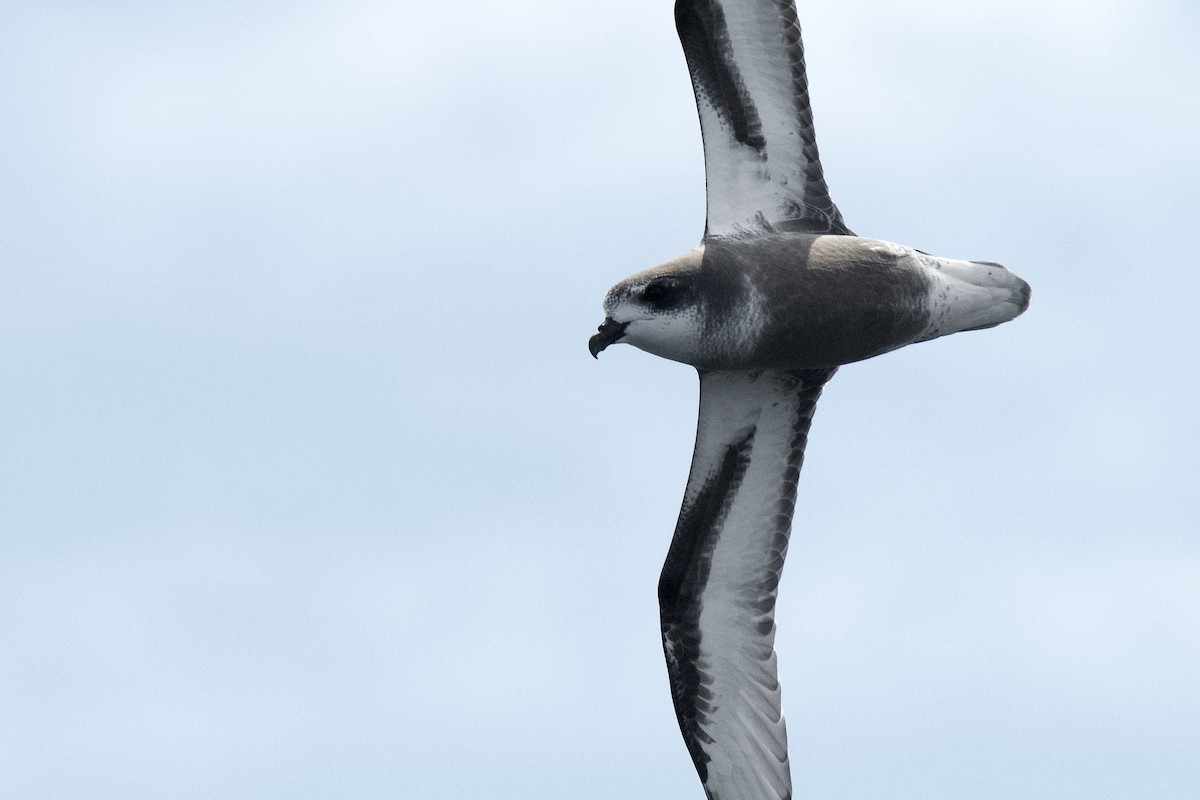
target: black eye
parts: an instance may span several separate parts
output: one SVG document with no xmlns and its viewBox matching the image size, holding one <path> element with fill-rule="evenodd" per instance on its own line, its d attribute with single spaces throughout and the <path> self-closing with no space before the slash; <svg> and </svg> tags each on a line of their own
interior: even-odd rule
<svg viewBox="0 0 1200 800">
<path fill-rule="evenodd" d="M 642 292 L 641 299 L 649 305 L 657 309 L 664 309 L 672 307 L 678 303 L 682 293 L 680 287 L 676 282 L 661 279 L 657 279 L 649 283 Z"/>
</svg>

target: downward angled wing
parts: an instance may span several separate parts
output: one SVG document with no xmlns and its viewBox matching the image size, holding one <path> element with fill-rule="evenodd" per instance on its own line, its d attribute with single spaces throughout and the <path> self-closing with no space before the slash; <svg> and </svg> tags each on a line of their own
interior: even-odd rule
<svg viewBox="0 0 1200 800">
<path fill-rule="evenodd" d="M 774 611 L 777 587 L 786 552 L 799 472 L 815 403 L 832 370 L 703 373 L 696 447 L 681 513 L 659 584 L 662 635 L 675 708 L 683 737 L 709 798 L 713 800 L 761 800 L 792 797 L 786 739 L 776 668 Z"/>
<path fill-rule="evenodd" d="M 828 192 L 818 154 L 810 107 L 801 37 L 793 0 L 676 0 L 675 12 L 677 29 L 686 56 L 700 116 L 707 176 L 707 236 L 729 235 L 740 231 L 769 229 L 818 233 L 850 234 Z"/>
</svg>

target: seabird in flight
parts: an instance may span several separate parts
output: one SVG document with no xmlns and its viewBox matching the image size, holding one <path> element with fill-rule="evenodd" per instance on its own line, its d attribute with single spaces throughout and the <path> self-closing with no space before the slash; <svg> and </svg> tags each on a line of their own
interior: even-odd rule
<svg viewBox="0 0 1200 800">
<path fill-rule="evenodd" d="M 791 781 L 776 666 L 774 609 L 795 503 L 797 481 L 813 411 L 823 387 L 839 366 L 940 336 L 999 325 L 1023 313 L 1031 295 L 1026 282 L 996 263 L 938 258 L 912 248 L 853 235 L 830 197 L 816 147 L 798 18 L 792 0 L 676 0 L 675 15 L 699 110 L 707 177 L 707 218 L 704 236 L 696 249 L 616 283 L 604 299 L 605 320 L 588 344 L 593 356 L 618 341 L 697 368 L 700 377 L 700 407 L 695 451 L 676 528 L 659 581 L 661 632 L 672 695 L 682 735 L 709 800 L 778 800 L 791 797 Z"/>
</svg>

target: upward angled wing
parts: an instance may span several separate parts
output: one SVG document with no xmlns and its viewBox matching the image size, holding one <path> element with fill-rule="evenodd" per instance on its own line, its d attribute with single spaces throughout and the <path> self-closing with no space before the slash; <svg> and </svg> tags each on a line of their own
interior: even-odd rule
<svg viewBox="0 0 1200 800">
<path fill-rule="evenodd" d="M 659 583 L 662 636 L 674 703 L 682 735 L 710 800 L 784 800 L 792 797 L 785 729 L 776 670 L 774 611 L 777 587 L 786 552 L 800 466 L 816 401 L 834 370 L 703 372 L 696 448 L 681 513 Z"/>
<path fill-rule="evenodd" d="M 793 0 L 676 0 L 676 26 L 686 56 L 700 116 L 707 176 L 707 237 L 768 229 L 839 234 L 850 234 L 829 195 L 818 154 L 810 108 L 801 35 Z"/>
</svg>

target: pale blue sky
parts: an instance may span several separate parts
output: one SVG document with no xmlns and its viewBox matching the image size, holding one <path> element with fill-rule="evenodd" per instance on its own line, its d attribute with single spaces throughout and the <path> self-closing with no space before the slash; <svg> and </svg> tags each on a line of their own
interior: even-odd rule
<svg viewBox="0 0 1200 800">
<path fill-rule="evenodd" d="M 657 634 L 655 584 L 686 478 L 697 398 L 693 372 L 624 347 L 591 361 L 585 346 L 610 283 L 694 245 L 703 227 L 703 175 L 697 122 L 668 0 L 601 3 L 90 3 L 13 1 L 0 6 L 0 663 L 0 796 L 16 798 L 690 799 L 703 796 L 674 723 Z M 1200 13 L 1193 2 L 849 2 L 801 5 L 819 140 L 832 192 L 854 230 L 948 256 L 1000 260 L 1034 285 L 1029 314 L 1003 328 L 936 341 L 842 370 L 817 410 L 779 611 L 780 659 L 797 797 L 994 800 L 1192 799 L 1200 795 L 1200 508 L 1197 221 L 1200 208 Z"/>
</svg>

